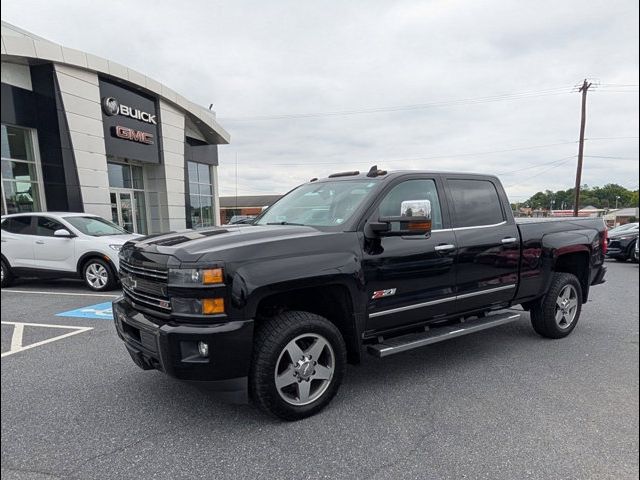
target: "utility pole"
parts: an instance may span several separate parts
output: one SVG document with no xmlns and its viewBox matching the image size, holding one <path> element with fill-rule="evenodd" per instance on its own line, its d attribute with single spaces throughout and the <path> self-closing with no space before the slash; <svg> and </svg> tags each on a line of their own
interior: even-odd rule
<svg viewBox="0 0 640 480">
<path fill-rule="evenodd" d="M 575 191 L 575 199 L 573 215 L 577 217 L 579 209 L 580 193 L 581 179 L 583 162 L 584 138 L 586 119 L 586 102 L 587 92 L 593 83 L 588 83 L 586 78 L 579 90 L 582 94 L 582 103 L 581 116 L 580 135 L 579 142 L 578 161 L 576 174 Z"/>
</svg>

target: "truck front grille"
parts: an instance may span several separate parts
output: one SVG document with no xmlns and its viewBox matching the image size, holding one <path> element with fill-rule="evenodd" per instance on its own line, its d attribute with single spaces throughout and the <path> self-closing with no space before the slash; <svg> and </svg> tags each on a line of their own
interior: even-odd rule
<svg viewBox="0 0 640 480">
<path fill-rule="evenodd" d="M 133 304 L 137 304 L 144 307 L 156 310 L 160 312 L 167 313 L 171 311 L 171 307 L 170 300 L 167 293 L 168 275 L 167 270 L 160 267 L 150 267 L 137 265 L 121 260 L 120 261 L 120 277 L 123 289 L 124 296 Z"/>
<path fill-rule="evenodd" d="M 120 268 L 125 271 L 129 273 L 148 278 L 158 280 L 164 280 L 166 284 L 168 277 L 168 272 L 166 269 L 137 266 L 125 261 L 120 258 Z"/>
</svg>

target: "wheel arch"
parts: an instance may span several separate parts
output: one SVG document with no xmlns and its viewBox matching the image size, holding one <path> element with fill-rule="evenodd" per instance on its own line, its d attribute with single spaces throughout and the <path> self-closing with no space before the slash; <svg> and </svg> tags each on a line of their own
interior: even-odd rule
<svg viewBox="0 0 640 480">
<path fill-rule="evenodd" d="M 84 266 L 88 260 L 96 258 L 105 261 L 117 276 L 118 270 L 115 265 L 112 259 L 107 255 L 103 253 L 95 251 L 90 251 L 82 255 L 78 260 L 76 268 L 78 275 L 82 276 Z"/>
<path fill-rule="evenodd" d="M 562 253 L 555 258 L 554 266 L 553 270 L 556 272 L 569 273 L 575 275 L 578 279 L 580 283 L 582 292 L 582 303 L 586 303 L 588 299 L 589 289 L 590 284 L 589 279 L 590 254 L 586 245 L 584 249 L 575 249 L 572 251 Z"/>
<path fill-rule="evenodd" d="M 255 318 L 257 322 L 263 321 L 284 311 L 304 311 L 324 317 L 336 326 L 344 338 L 347 348 L 348 362 L 357 364 L 360 360 L 360 339 L 361 327 L 360 316 L 356 312 L 354 300 L 351 291 L 346 285 L 339 283 L 331 283 L 322 285 L 303 286 L 265 294 L 257 303 L 255 313 Z"/>
</svg>

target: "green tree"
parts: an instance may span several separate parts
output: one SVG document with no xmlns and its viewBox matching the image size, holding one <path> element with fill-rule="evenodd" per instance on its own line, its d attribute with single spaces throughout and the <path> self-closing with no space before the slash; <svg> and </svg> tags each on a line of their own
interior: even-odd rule
<svg viewBox="0 0 640 480">
<path fill-rule="evenodd" d="M 638 190 L 631 191 L 620 185 L 616 184 L 607 184 L 601 187 L 597 186 L 593 187 L 586 185 L 581 186 L 580 205 L 580 209 L 590 205 L 600 208 L 613 209 L 616 205 L 616 199 L 618 208 L 633 207 L 638 205 Z M 575 189 L 571 188 L 566 190 L 560 190 L 555 192 L 548 190 L 537 193 L 521 204 L 528 205 L 535 209 L 549 209 L 553 203 L 553 209 L 569 209 L 573 208 L 575 196 Z"/>
</svg>

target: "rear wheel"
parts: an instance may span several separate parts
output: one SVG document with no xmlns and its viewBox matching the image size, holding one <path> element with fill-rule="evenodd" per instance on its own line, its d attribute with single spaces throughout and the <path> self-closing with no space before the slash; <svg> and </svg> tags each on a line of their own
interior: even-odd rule
<svg viewBox="0 0 640 480">
<path fill-rule="evenodd" d="M 540 300 L 532 307 L 530 312 L 532 325 L 535 331 L 542 336 L 548 338 L 562 338 L 570 334 L 576 326 L 581 312 L 582 298 L 582 292 L 580 282 L 575 275 L 568 273 L 555 273 L 547 295 Z"/>
<path fill-rule="evenodd" d="M 318 412 L 328 404 L 336 393 L 342 380 L 346 366 L 346 349 L 344 341 L 337 327 L 323 317 L 306 312 L 291 311 L 283 313 L 256 326 L 254 352 L 249 383 L 251 397 L 260 409 L 285 420 L 298 420 L 312 415 Z"/>
<path fill-rule="evenodd" d="M 116 274 L 108 263 L 98 258 L 94 258 L 87 260 L 83 267 L 83 278 L 86 284 L 91 290 L 98 291 L 104 291 L 113 289 L 116 283 Z"/>
<path fill-rule="evenodd" d="M 6 287 L 11 285 L 13 278 L 13 276 L 10 268 L 7 263 L 3 260 L 1 260 L 1 287 Z"/>
</svg>

